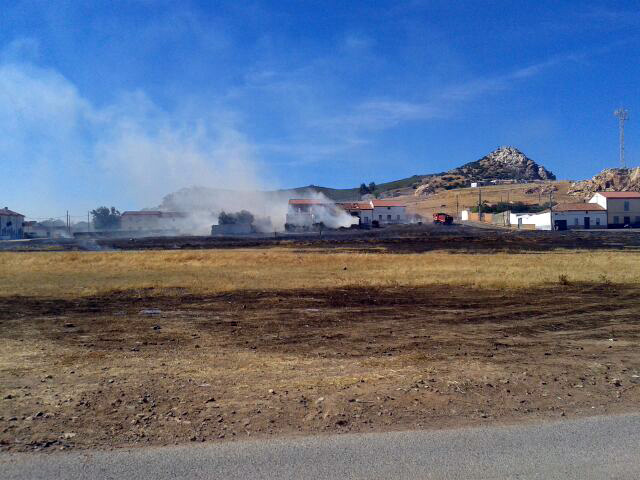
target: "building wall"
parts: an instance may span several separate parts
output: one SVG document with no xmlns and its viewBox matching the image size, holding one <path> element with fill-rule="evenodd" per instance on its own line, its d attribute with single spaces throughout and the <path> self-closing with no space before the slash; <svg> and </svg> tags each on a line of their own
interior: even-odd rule
<svg viewBox="0 0 640 480">
<path fill-rule="evenodd" d="M 590 228 L 606 228 L 607 217 L 606 212 L 581 211 L 575 212 L 553 212 L 553 225 L 556 220 L 567 220 L 567 229 L 584 229 L 584 217 L 590 218 Z M 550 212 L 543 212 L 538 214 L 511 214 L 510 219 L 511 225 L 517 227 L 519 224 L 521 228 L 525 225 L 534 225 L 536 230 L 551 230 Z"/>
<path fill-rule="evenodd" d="M 24 216 L 18 215 L 0 215 L 0 239 L 4 240 L 19 239 L 23 239 L 23 228 Z"/>
<path fill-rule="evenodd" d="M 622 226 L 625 224 L 629 223 L 633 225 L 640 225 L 640 199 L 628 198 L 627 199 L 621 198 L 607 198 L 607 221 L 610 226 Z M 628 217 L 629 222 L 625 221 L 625 217 Z"/>
<path fill-rule="evenodd" d="M 120 229 L 124 231 L 134 231 L 157 230 L 161 228 L 161 217 L 154 215 L 122 215 L 121 220 Z"/>
<path fill-rule="evenodd" d="M 542 212 L 544 213 L 532 214 L 526 214 L 510 213 L 510 222 L 513 227 L 520 228 L 532 228 L 531 225 L 537 230 L 551 230 L 550 216 L 549 212 Z"/>
<path fill-rule="evenodd" d="M 607 210 L 607 225 L 615 227 L 621 227 L 626 223 L 636 226 L 640 225 L 640 199 L 634 198 L 607 198 L 597 192 L 588 202 L 598 204 Z M 625 222 L 625 217 L 629 217 L 629 222 Z"/>
<path fill-rule="evenodd" d="M 372 221 L 372 210 L 361 210 L 360 213 L 360 220 L 361 224 L 371 225 Z"/>
<path fill-rule="evenodd" d="M 602 195 L 598 193 L 596 193 L 589 201 L 589 203 L 596 203 L 606 210 L 607 208 L 607 198 Z"/>
<path fill-rule="evenodd" d="M 557 220 L 567 220 L 567 229 L 584 229 L 585 222 L 584 221 L 585 217 L 590 218 L 590 229 L 599 228 L 607 228 L 607 212 L 603 211 L 598 212 L 590 211 L 587 212 L 583 211 L 571 212 L 554 212 L 554 222 Z"/>
<path fill-rule="evenodd" d="M 386 207 L 388 206 L 378 207 L 377 206 L 373 208 L 372 217 L 373 221 L 377 221 L 381 224 L 390 224 L 405 223 L 407 222 L 406 209 L 404 206 L 396 206 Z"/>
</svg>

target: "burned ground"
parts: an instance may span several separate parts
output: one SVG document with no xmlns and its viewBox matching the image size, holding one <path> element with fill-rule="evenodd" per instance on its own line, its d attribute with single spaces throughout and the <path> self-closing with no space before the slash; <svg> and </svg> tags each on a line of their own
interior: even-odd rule
<svg viewBox="0 0 640 480">
<path fill-rule="evenodd" d="M 282 247 L 299 249 L 345 250 L 360 252 L 418 253 L 442 250 L 456 252 L 543 252 L 561 249 L 573 250 L 580 249 L 606 250 L 612 249 L 640 250 L 640 232 L 636 230 L 580 230 L 559 232 L 543 231 L 517 230 L 474 224 L 444 226 L 440 225 L 425 224 L 421 225 L 399 225 L 369 230 L 349 229 L 300 234 L 251 235 L 235 237 L 189 236 L 162 237 L 118 238 L 43 239 L 21 242 L 0 242 L 0 251 L 45 251 L 156 250 L 233 249 Z"/>
<path fill-rule="evenodd" d="M 199 295 L 181 291 L 142 289 L 74 299 L 4 298 L 0 300 L 0 449 L 21 450 L 207 441 L 282 434 L 428 428 L 621 412 L 637 409 L 640 399 L 640 303 L 635 286 L 604 284 L 572 284 L 509 290 L 447 286 L 385 287 L 252 291 Z"/>
</svg>

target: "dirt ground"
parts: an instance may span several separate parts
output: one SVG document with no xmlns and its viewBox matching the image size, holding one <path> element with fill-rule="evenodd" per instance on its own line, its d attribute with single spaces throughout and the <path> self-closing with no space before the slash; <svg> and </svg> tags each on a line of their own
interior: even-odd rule
<svg viewBox="0 0 640 480">
<path fill-rule="evenodd" d="M 179 291 L 160 297 L 145 289 L 76 300 L 0 298 L 0 450 L 23 451 L 181 443 L 193 441 L 225 441 L 274 435 L 432 428 L 546 419 L 637 410 L 640 405 L 640 303 L 635 286 L 618 286 L 605 283 L 502 290 L 435 286 L 415 288 L 352 288 L 315 290 L 259 291 L 200 296 Z"/>
</svg>

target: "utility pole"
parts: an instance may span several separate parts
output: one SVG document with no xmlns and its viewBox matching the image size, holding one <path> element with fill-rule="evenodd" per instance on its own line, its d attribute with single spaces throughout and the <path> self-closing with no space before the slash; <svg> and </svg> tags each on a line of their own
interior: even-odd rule
<svg viewBox="0 0 640 480">
<path fill-rule="evenodd" d="M 87 215 L 87 233 L 90 233 L 90 213 L 88 210 Z"/>
<path fill-rule="evenodd" d="M 482 203 L 481 190 L 479 187 L 478 192 L 479 192 L 478 203 L 478 217 L 479 221 L 482 221 Z"/>
<path fill-rule="evenodd" d="M 552 189 L 550 189 L 549 194 L 549 199 L 550 219 L 550 224 L 552 232 L 554 229 L 555 231 L 553 220 L 553 213 L 552 194 Z"/>
<path fill-rule="evenodd" d="M 622 169 L 626 168 L 626 165 L 624 155 L 624 126 L 625 122 L 629 119 L 629 114 L 627 110 L 622 107 L 614 111 L 614 116 L 618 117 L 619 125 L 619 147 L 620 165 Z"/>
<path fill-rule="evenodd" d="M 459 214 L 459 196 L 460 195 L 456 194 L 456 218 L 458 218 Z"/>
</svg>

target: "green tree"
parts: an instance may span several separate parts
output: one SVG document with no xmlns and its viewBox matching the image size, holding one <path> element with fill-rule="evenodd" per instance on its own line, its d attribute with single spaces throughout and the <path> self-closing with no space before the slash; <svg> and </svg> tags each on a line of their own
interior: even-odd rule
<svg viewBox="0 0 640 480">
<path fill-rule="evenodd" d="M 105 206 L 102 206 L 95 209 L 90 212 L 92 216 L 95 230 L 115 230 L 119 229 L 120 225 L 121 213 L 114 207 L 109 208 Z"/>
<path fill-rule="evenodd" d="M 375 182 L 370 182 L 368 186 L 369 193 L 374 193 L 376 189 L 376 185 Z"/>
<path fill-rule="evenodd" d="M 369 193 L 371 193 L 370 192 L 366 184 L 362 182 L 359 189 L 360 195 L 365 195 Z"/>
</svg>

